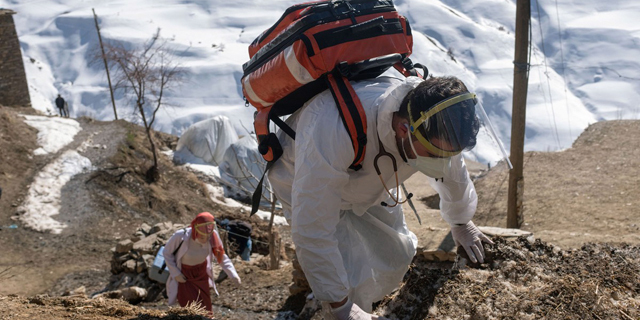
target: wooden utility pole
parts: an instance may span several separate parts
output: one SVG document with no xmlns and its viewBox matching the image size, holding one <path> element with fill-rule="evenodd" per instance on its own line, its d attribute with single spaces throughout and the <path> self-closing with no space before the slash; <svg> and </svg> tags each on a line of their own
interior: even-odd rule
<svg viewBox="0 0 640 320">
<path fill-rule="evenodd" d="M 108 65 L 101 37 L 97 16 L 94 9 L 92 8 L 95 24 L 97 31 L 103 59 L 106 71 L 109 86 L 113 108 L 115 119 L 116 120 L 118 120 L 115 102 L 114 98 L 112 85 L 111 83 Z"/>
<path fill-rule="evenodd" d="M 509 180 L 507 223 L 507 228 L 519 228 L 523 221 L 523 194 L 524 190 L 523 165 L 523 150 L 525 134 L 526 114 L 526 106 L 528 83 L 529 60 L 528 53 L 529 39 L 530 7 L 530 0 L 517 0 L 516 17 L 515 44 L 514 75 L 511 141 L 510 160 L 514 168 L 510 169 Z"/>
</svg>

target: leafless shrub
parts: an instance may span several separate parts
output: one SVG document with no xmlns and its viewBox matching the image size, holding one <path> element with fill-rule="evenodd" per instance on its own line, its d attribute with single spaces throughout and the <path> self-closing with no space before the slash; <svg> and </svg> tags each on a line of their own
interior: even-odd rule
<svg viewBox="0 0 640 320">
<path fill-rule="evenodd" d="M 171 59 L 172 51 L 167 45 L 167 41 L 160 38 L 160 29 L 143 45 L 129 47 L 120 42 L 105 43 L 105 56 L 108 62 L 115 72 L 114 78 L 115 84 L 115 90 L 120 90 L 133 102 L 145 128 L 153 156 L 153 165 L 147 173 L 147 177 L 150 182 L 158 181 L 159 175 L 157 149 L 151 133 L 157 112 L 167 104 L 165 100 L 166 93 L 182 82 L 184 71 Z"/>
</svg>

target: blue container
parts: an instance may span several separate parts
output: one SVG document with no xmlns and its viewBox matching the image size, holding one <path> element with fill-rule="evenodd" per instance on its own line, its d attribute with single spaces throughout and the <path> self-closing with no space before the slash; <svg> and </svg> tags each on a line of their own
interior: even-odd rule
<svg viewBox="0 0 640 320">
<path fill-rule="evenodd" d="M 149 278 L 157 282 L 164 284 L 167 280 L 169 276 L 169 270 L 165 265 L 164 255 L 163 257 L 164 246 L 161 246 L 156 255 L 153 263 L 151 267 L 148 272 Z M 162 269 L 164 265 L 164 270 Z"/>
</svg>

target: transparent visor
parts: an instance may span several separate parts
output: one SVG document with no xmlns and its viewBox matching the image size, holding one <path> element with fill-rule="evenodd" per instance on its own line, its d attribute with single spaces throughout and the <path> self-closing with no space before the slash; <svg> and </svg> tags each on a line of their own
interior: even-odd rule
<svg viewBox="0 0 640 320">
<path fill-rule="evenodd" d="M 205 235 L 210 235 L 213 233 L 215 225 L 215 222 L 208 222 L 204 223 L 198 224 L 195 225 L 195 229 L 198 234 Z"/>
<path fill-rule="evenodd" d="M 466 173 L 454 171 L 462 166 L 451 163 L 453 157 L 464 151 L 474 151 L 471 155 L 464 157 L 468 160 L 477 160 L 473 167 L 485 169 L 499 162 L 505 162 L 510 169 L 512 167 L 505 149 L 497 135 L 482 105 L 474 93 L 462 93 L 443 100 L 426 111 L 421 112 L 421 117 L 417 119 L 410 119 L 411 124 L 410 130 L 413 134 L 411 138 L 415 138 L 419 143 L 413 153 L 431 158 L 418 157 L 416 163 L 420 166 L 419 171 L 438 179 L 437 175 L 448 176 L 456 180 L 466 180 Z M 408 114 L 412 114 L 410 109 Z"/>
</svg>

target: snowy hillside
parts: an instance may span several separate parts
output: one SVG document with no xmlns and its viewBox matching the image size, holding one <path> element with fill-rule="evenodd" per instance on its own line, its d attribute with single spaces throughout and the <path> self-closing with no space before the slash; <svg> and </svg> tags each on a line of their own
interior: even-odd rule
<svg viewBox="0 0 640 320">
<path fill-rule="evenodd" d="M 245 108 L 239 81 L 242 75 L 242 64 L 248 60 L 247 45 L 261 32 L 277 20 L 285 8 L 299 1 L 289 0 L 182 1 L 176 0 L 138 0 L 134 1 L 60 0 L 54 1 L 32 0 L 0 0 L 0 8 L 12 9 L 21 43 L 33 106 L 37 109 L 54 111 L 53 100 L 59 92 L 69 101 L 72 117 L 88 115 L 101 120 L 114 119 L 103 63 L 90 63 L 92 52 L 99 46 L 91 8 L 98 14 L 103 40 L 116 40 L 136 44 L 149 39 L 158 28 L 176 52 L 176 59 L 188 73 L 187 82 L 167 97 L 173 106 L 159 113 L 155 129 L 179 135 L 193 123 L 217 115 L 225 115 L 230 118 L 237 132 L 243 134 L 252 129 L 253 108 Z M 640 25 L 634 19 L 640 12 L 640 2 L 617 0 L 603 2 L 594 0 L 572 1 L 543 0 L 539 3 L 534 0 L 532 4 L 532 48 L 525 150 L 559 150 L 567 147 L 588 124 L 601 120 L 640 118 L 640 80 L 639 55 Z M 408 17 L 414 31 L 414 61 L 426 64 L 434 75 L 456 75 L 479 95 L 508 151 L 509 146 L 513 69 L 515 0 L 470 1 L 466 0 L 396 0 L 395 4 L 400 12 Z M 117 104 L 119 116 L 135 122 L 131 105 L 120 96 Z"/>
</svg>

